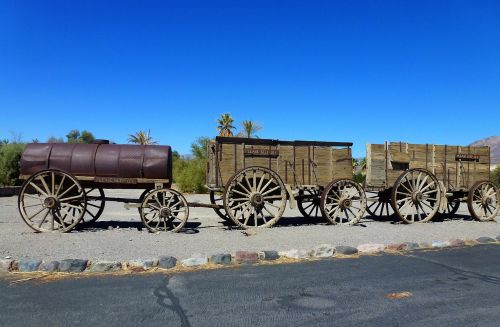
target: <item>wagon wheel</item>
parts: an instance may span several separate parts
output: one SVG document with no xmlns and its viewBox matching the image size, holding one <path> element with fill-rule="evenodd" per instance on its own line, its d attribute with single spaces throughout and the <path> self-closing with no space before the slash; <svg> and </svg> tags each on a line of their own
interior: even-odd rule
<svg viewBox="0 0 500 327">
<path fill-rule="evenodd" d="M 26 224 L 36 231 L 43 232 L 51 231 L 68 232 L 72 230 L 81 220 L 86 211 L 86 196 L 83 188 L 78 180 L 68 173 L 58 170 L 44 170 L 33 175 L 26 180 L 21 188 L 18 200 L 18 207 L 21 215 Z"/>
<path fill-rule="evenodd" d="M 358 222 L 364 215 L 366 208 L 366 196 L 364 191 L 359 184 L 351 180 L 341 180 L 333 180 L 325 189 L 322 194 L 320 206 L 322 214 L 330 223 L 335 224 L 352 225 Z"/>
<path fill-rule="evenodd" d="M 280 219 L 285 209 L 287 198 L 287 193 L 284 185 L 279 176 L 271 170 L 263 167 L 248 167 L 234 174 L 229 180 L 225 189 L 224 196 L 224 204 L 225 210 L 228 215 L 236 224 L 242 228 L 255 227 L 271 227 Z"/>
<path fill-rule="evenodd" d="M 317 218 L 321 216 L 320 205 L 321 195 L 319 190 L 313 189 L 307 189 L 305 190 L 300 190 L 299 195 L 297 199 L 298 208 L 301 214 L 306 218 Z"/>
<path fill-rule="evenodd" d="M 139 198 L 139 203 L 142 203 L 146 195 L 150 192 L 151 192 L 152 189 L 150 188 L 148 188 L 144 190 L 141 194 Z M 141 206 L 140 206 L 137 208 L 140 215 L 141 215 Z"/>
<path fill-rule="evenodd" d="M 171 189 L 157 189 L 149 192 L 145 197 L 141 204 L 141 208 L 140 212 L 142 221 L 146 227 L 151 232 L 167 231 L 178 232 L 184 227 L 187 222 L 189 214 L 189 209 L 187 201 L 181 193 Z"/>
<path fill-rule="evenodd" d="M 213 209 L 219 217 L 232 224 L 234 224 L 232 220 L 226 213 L 223 203 L 223 194 L 216 193 L 215 191 L 210 191 L 210 203 L 214 205 L 219 205 L 223 207 L 219 208 L 213 208 Z"/>
<path fill-rule="evenodd" d="M 455 198 L 451 198 L 453 199 L 448 199 L 446 208 L 445 208 L 442 210 L 440 210 L 440 213 L 446 215 L 454 215 L 458 210 L 460 206 L 460 200 Z"/>
<path fill-rule="evenodd" d="M 392 206 L 395 211 L 397 216 L 405 223 L 422 222 L 427 222 L 431 220 L 437 212 L 440 204 L 441 188 L 437 179 L 432 173 L 424 169 L 410 169 L 398 177 L 392 190 L 391 199 Z"/>
<path fill-rule="evenodd" d="M 499 212 L 500 210 L 500 198 L 499 200 L 500 195 L 497 187 L 493 183 L 486 181 L 481 181 L 483 182 L 478 182 L 473 185 L 469 192 L 467 202 L 469 210 L 471 214 L 476 220 L 483 221 L 494 220 Z"/>
<path fill-rule="evenodd" d="M 104 192 L 102 188 L 91 188 L 84 190 L 86 196 L 87 204 L 86 210 L 84 215 L 81 221 L 81 224 L 90 224 L 96 222 L 101 215 L 104 209 L 105 205 L 105 197 Z"/>
<path fill-rule="evenodd" d="M 395 214 L 393 208 L 392 210 L 390 192 L 385 191 L 367 192 L 367 206 L 366 210 L 369 215 L 379 218 L 384 217 L 389 217 Z"/>
</svg>

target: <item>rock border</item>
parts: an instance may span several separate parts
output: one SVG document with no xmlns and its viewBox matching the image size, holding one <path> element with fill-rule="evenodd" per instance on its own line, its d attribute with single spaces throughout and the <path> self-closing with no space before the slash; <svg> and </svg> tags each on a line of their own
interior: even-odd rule
<svg viewBox="0 0 500 327">
<path fill-rule="evenodd" d="M 279 259 L 306 260 L 358 257 L 362 255 L 373 255 L 385 253 L 405 253 L 418 250 L 438 249 L 478 245 L 483 244 L 500 244 L 500 235 L 495 238 L 483 236 L 474 240 L 466 239 L 437 240 L 430 242 L 417 243 L 411 242 L 384 244 L 376 244 L 372 243 L 362 244 L 356 247 L 346 246 L 334 246 L 330 244 L 321 244 L 311 249 L 293 249 L 286 251 L 267 250 L 261 251 L 237 251 L 233 253 L 218 253 L 210 256 L 199 254 L 195 254 L 188 258 L 181 260 L 171 256 L 162 256 L 158 258 L 145 260 L 115 261 L 76 259 L 67 259 L 59 261 L 47 261 L 36 259 L 24 259 L 16 260 L 9 257 L 0 260 L 0 272 L 17 273 L 31 273 L 40 272 L 53 273 L 57 272 L 68 273 L 109 273 L 122 271 L 137 272 L 168 270 L 179 267 L 187 267 L 230 266 L 245 264 L 254 264 L 274 261 Z"/>
</svg>

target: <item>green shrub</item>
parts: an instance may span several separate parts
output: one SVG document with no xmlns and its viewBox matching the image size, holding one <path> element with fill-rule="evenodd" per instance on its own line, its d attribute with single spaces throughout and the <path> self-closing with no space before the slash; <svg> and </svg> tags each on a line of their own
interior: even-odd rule
<svg viewBox="0 0 500 327">
<path fill-rule="evenodd" d="M 500 188 L 500 165 L 498 165 L 491 173 L 491 180 L 496 186 Z"/>
<path fill-rule="evenodd" d="M 0 146 L 0 185 L 4 186 L 15 185 L 19 185 L 20 183 L 19 178 L 18 180 L 20 169 L 20 159 L 24 148 L 24 144 L 15 143 L 13 144 L 4 144 Z"/>
<path fill-rule="evenodd" d="M 207 159 L 206 146 L 209 141 L 209 138 L 198 138 L 196 142 L 192 144 L 191 148 L 192 154 L 189 156 L 181 156 L 176 152 L 173 153 L 173 179 L 175 184 L 182 192 L 197 193 L 203 193 L 207 191 L 204 186 L 206 181 L 206 173 Z"/>
</svg>

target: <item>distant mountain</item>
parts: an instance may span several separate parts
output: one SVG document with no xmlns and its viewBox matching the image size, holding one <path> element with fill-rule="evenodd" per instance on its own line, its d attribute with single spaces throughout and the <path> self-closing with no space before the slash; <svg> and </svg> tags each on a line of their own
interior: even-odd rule
<svg viewBox="0 0 500 327">
<path fill-rule="evenodd" d="M 492 136 L 474 142 L 469 145 L 474 146 L 489 146 L 490 148 L 491 160 L 491 164 L 500 164 L 500 136 Z"/>
</svg>

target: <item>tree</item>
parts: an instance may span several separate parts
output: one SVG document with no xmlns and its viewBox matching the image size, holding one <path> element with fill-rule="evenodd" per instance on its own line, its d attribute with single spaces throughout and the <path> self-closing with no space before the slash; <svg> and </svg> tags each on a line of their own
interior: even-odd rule
<svg viewBox="0 0 500 327">
<path fill-rule="evenodd" d="M 149 129 L 147 133 L 141 130 L 142 131 L 137 132 L 134 134 L 129 134 L 129 138 L 127 142 L 132 143 L 144 145 L 148 145 L 157 144 L 157 142 L 153 140 L 153 139 L 150 134 L 150 130 Z"/>
<path fill-rule="evenodd" d="M 80 136 L 80 134 L 79 130 L 72 130 L 66 135 L 67 141 L 67 143 L 78 143 L 78 140 Z"/>
<path fill-rule="evenodd" d="M 226 113 L 221 115 L 221 116 L 217 121 L 218 124 L 217 129 L 219 131 L 219 135 L 229 137 L 233 136 L 233 134 L 232 130 L 236 128 L 232 125 L 234 121 L 234 120 L 229 113 Z"/>
<path fill-rule="evenodd" d="M 76 130 L 72 130 L 66 135 L 67 139 L 67 143 L 84 143 L 88 144 L 92 143 L 95 139 L 95 138 L 92 133 L 84 129 L 81 133 L 80 131 L 75 129 Z"/>
<path fill-rule="evenodd" d="M 255 134 L 263 128 L 257 123 L 249 120 L 245 120 L 242 122 L 243 132 L 243 136 L 247 138 L 255 137 L 259 137 Z"/>
<path fill-rule="evenodd" d="M 80 143 L 84 143 L 88 144 L 92 143 L 95 139 L 95 138 L 92 133 L 86 130 L 83 130 L 79 138 Z"/>
<path fill-rule="evenodd" d="M 47 139 L 47 143 L 64 143 L 64 141 L 62 137 L 59 137 L 51 136 Z"/>
</svg>

